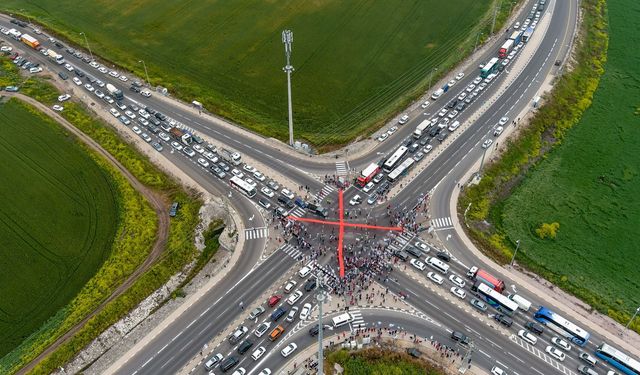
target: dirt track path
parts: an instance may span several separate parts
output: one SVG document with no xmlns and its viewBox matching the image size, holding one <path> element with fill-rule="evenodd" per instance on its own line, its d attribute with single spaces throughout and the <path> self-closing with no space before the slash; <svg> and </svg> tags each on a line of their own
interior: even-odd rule
<svg viewBox="0 0 640 375">
<path fill-rule="evenodd" d="M 55 341 L 44 351 L 24 367 L 18 371 L 18 374 L 25 374 L 32 370 L 38 363 L 68 340 L 91 318 L 101 311 L 108 303 L 122 294 L 147 270 L 152 266 L 162 253 L 165 247 L 169 231 L 170 219 L 168 213 L 168 204 L 161 195 L 148 188 L 141 183 L 114 157 L 91 138 L 77 129 L 69 122 L 50 108 L 30 97 L 20 94 L 7 95 L 21 100 L 37 108 L 58 122 L 82 141 L 101 155 L 123 174 L 136 191 L 143 195 L 148 201 L 158 217 L 158 228 L 156 240 L 148 257 L 119 287 L 92 312 Z"/>
</svg>

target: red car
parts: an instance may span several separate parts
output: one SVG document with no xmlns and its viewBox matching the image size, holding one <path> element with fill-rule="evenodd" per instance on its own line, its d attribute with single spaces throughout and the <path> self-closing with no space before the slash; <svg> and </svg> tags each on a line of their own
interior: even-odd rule
<svg viewBox="0 0 640 375">
<path fill-rule="evenodd" d="M 270 297 L 268 301 L 268 305 L 271 307 L 273 307 L 281 300 L 282 296 L 280 295 L 275 295 L 271 297 Z"/>
</svg>

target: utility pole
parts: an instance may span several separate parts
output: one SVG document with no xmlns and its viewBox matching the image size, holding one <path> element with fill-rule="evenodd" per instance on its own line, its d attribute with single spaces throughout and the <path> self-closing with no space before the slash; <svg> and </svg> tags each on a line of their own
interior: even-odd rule
<svg viewBox="0 0 640 375">
<path fill-rule="evenodd" d="M 144 68 L 147 81 L 147 85 L 148 84 L 151 88 L 150 81 L 146 65 L 144 61 L 145 60 L 139 60 L 140 63 L 142 63 Z"/>
<path fill-rule="evenodd" d="M 318 304 L 318 374 L 323 375 L 323 323 L 323 305 L 325 298 L 325 293 L 322 272 L 318 267 L 317 281 L 318 279 L 318 291 L 316 297 Z"/>
<path fill-rule="evenodd" d="M 479 38 L 482 34 L 483 33 L 478 33 L 477 36 L 473 51 L 475 53 L 477 49 L 478 41 L 479 43 Z"/>
<path fill-rule="evenodd" d="M 80 32 L 81 35 L 83 35 L 85 42 L 91 56 L 91 60 L 93 61 L 94 60 L 92 52 L 89 45 L 88 40 L 85 33 L 84 32 Z"/>
<path fill-rule="evenodd" d="M 494 13 L 492 22 L 491 33 L 489 34 L 493 35 L 496 21 L 497 16 L 499 12 L 502 1 L 503 0 L 499 0 L 497 3 Z"/>
<path fill-rule="evenodd" d="M 294 145 L 293 129 L 292 106 L 291 74 L 294 70 L 294 69 L 290 62 L 290 57 L 292 49 L 293 38 L 293 34 L 291 30 L 284 30 L 282 33 L 282 40 L 285 47 L 286 65 L 283 70 L 287 75 L 288 101 L 288 112 L 289 134 L 289 145 L 292 146 Z"/>
</svg>

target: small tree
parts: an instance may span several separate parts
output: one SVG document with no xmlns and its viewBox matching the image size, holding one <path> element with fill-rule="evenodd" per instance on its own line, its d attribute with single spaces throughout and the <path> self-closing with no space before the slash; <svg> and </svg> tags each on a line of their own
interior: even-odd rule
<svg viewBox="0 0 640 375">
<path fill-rule="evenodd" d="M 548 238 L 553 239 L 557 238 L 556 237 L 557 231 L 559 229 L 560 225 L 558 222 L 554 222 L 550 224 L 546 223 L 542 223 L 536 230 L 537 235 L 542 239 Z"/>
</svg>

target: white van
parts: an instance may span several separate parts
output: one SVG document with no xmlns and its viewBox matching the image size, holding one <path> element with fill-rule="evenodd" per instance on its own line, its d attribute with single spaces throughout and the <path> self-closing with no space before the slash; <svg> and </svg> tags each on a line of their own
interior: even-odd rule
<svg viewBox="0 0 640 375">
<path fill-rule="evenodd" d="M 441 260 L 436 258 L 437 257 L 428 257 L 426 260 L 429 265 L 436 270 L 444 274 L 447 274 L 450 267 L 450 266 L 446 264 L 442 261 Z"/>
<path fill-rule="evenodd" d="M 531 306 L 531 302 L 521 296 L 517 294 L 512 294 L 507 297 L 518 304 L 518 307 L 524 311 L 528 311 L 529 310 Z"/>
<path fill-rule="evenodd" d="M 444 92 L 445 91 L 441 88 L 437 90 L 432 94 L 431 98 L 434 100 L 438 99 Z"/>
<path fill-rule="evenodd" d="M 342 314 L 337 316 L 332 319 L 333 324 L 334 328 L 337 328 L 345 324 L 347 324 L 353 321 L 354 320 L 353 316 L 349 313 L 344 313 Z"/>
</svg>

